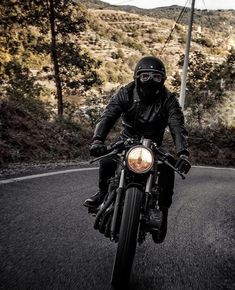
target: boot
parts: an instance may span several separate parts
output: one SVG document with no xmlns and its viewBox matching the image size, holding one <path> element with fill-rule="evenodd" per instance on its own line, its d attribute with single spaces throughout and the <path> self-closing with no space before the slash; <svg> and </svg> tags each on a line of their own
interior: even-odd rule
<svg viewBox="0 0 235 290">
<path fill-rule="evenodd" d="M 162 243 L 164 240 L 166 236 L 167 232 L 167 224 L 168 212 L 168 208 L 166 207 L 161 207 L 162 215 L 162 223 L 159 230 L 153 231 L 152 233 L 152 237 L 155 243 Z"/>
<path fill-rule="evenodd" d="M 89 207 L 94 208 L 99 206 L 104 200 L 106 193 L 105 193 L 98 191 L 98 192 L 89 198 L 85 200 L 86 201 L 82 204 L 86 207 Z"/>
</svg>

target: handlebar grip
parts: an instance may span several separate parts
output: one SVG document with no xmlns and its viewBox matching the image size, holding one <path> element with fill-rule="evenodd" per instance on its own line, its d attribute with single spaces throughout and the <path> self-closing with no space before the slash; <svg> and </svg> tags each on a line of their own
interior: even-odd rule
<svg viewBox="0 0 235 290">
<path fill-rule="evenodd" d="M 122 140 L 120 140 L 115 143 L 111 145 L 108 145 L 107 148 L 107 153 L 109 153 L 116 149 L 121 149 L 123 147 L 124 143 L 124 141 Z"/>
</svg>

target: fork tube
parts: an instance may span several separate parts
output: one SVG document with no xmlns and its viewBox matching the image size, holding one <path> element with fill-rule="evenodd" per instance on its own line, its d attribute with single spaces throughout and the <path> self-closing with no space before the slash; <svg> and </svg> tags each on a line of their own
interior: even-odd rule
<svg viewBox="0 0 235 290">
<path fill-rule="evenodd" d="M 146 211 L 148 204 L 149 196 L 151 193 L 152 186 L 153 180 L 153 174 L 151 173 L 148 178 L 146 184 L 145 190 L 146 196 L 144 208 L 145 212 Z"/>
<path fill-rule="evenodd" d="M 142 145 L 147 147 L 150 148 L 151 144 L 151 140 L 149 139 L 144 139 Z"/>
<path fill-rule="evenodd" d="M 115 239 L 116 231 L 116 224 L 119 208 L 122 194 L 124 186 L 124 175 L 125 171 L 123 168 L 121 171 L 120 181 L 119 182 L 119 186 L 117 190 L 117 194 L 115 203 L 113 216 L 111 224 L 111 240 L 113 240 Z"/>
<path fill-rule="evenodd" d="M 151 193 L 153 178 L 153 174 L 151 173 L 148 178 L 146 184 L 145 192 L 147 193 Z"/>
<path fill-rule="evenodd" d="M 121 172 L 119 184 L 119 188 L 123 188 L 124 186 L 124 174 L 125 170 L 123 169 L 122 168 Z"/>
</svg>

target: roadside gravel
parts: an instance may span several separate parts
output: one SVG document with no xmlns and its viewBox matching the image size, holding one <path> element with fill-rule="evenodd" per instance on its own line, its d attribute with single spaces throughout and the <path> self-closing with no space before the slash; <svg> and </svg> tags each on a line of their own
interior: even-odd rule
<svg viewBox="0 0 235 290">
<path fill-rule="evenodd" d="M 62 170 L 65 168 L 67 169 L 71 169 L 77 167 L 81 168 L 90 167 L 94 167 L 98 166 L 98 163 L 96 163 L 90 164 L 89 161 L 85 160 L 74 160 L 72 161 L 62 161 L 43 163 L 13 163 L 0 168 L 0 180 L 3 179 L 10 177 L 15 177 L 25 175 L 36 174 L 40 173 L 53 171 Z"/>
</svg>

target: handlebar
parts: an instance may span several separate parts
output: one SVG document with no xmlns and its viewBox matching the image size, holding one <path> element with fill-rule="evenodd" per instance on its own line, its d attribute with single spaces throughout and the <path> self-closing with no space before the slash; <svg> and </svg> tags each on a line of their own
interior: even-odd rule
<svg viewBox="0 0 235 290">
<path fill-rule="evenodd" d="M 121 150 L 126 149 L 126 146 L 124 146 L 125 141 L 121 140 L 111 145 L 107 146 L 106 154 L 101 156 L 94 159 L 89 162 L 91 164 L 106 157 L 115 155 L 121 151 Z"/>
<path fill-rule="evenodd" d="M 107 146 L 107 152 L 106 154 L 101 156 L 94 159 L 89 162 L 91 164 L 104 158 L 109 156 L 113 156 L 121 152 L 122 150 L 131 148 L 134 144 L 135 145 L 139 144 L 139 139 L 138 142 L 134 139 L 127 139 L 126 141 L 120 140 L 115 143 L 111 145 Z M 168 153 L 163 152 L 157 145 L 158 144 L 154 143 L 153 142 L 155 151 L 159 154 L 158 156 L 159 160 L 171 168 L 177 173 L 181 176 L 182 180 L 183 179 L 187 178 L 175 167 L 169 162 L 169 157 L 174 159 L 174 157 Z"/>
<path fill-rule="evenodd" d="M 167 161 L 166 160 L 162 162 L 164 163 L 174 170 L 174 171 L 180 175 L 183 180 L 187 178 L 177 169 L 177 168 L 172 165 Z"/>
<path fill-rule="evenodd" d="M 173 156 L 168 153 L 166 153 L 161 150 L 160 149 L 157 145 L 158 144 L 154 143 L 154 147 L 156 151 L 159 155 L 160 157 L 159 159 L 164 163 L 171 168 L 177 173 L 180 175 L 182 179 L 183 179 L 187 178 L 175 167 L 166 159 L 169 159 L 169 157 L 175 159 Z"/>
<path fill-rule="evenodd" d="M 114 150 L 113 151 L 101 156 L 94 159 L 89 162 L 91 164 L 104 158 L 110 156 L 116 155 L 118 152 L 116 149 Z"/>
</svg>

